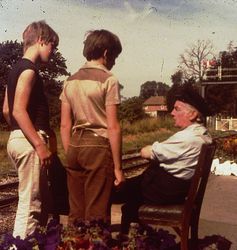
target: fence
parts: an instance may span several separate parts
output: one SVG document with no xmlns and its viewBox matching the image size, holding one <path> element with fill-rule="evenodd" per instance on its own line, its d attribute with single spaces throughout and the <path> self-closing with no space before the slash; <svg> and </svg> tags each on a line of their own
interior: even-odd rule
<svg viewBox="0 0 237 250">
<path fill-rule="evenodd" d="M 232 130 L 236 130 L 237 132 L 237 118 L 216 118 L 215 121 L 215 129 L 218 130 L 225 131 Z"/>
</svg>

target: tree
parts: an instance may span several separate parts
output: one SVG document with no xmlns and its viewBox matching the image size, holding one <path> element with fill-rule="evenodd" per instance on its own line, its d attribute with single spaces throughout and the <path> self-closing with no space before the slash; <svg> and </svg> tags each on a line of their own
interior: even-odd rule
<svg viewBox="0 0 237 250">
<path fill-rule="evenodd" d="M 219 58 L 222 68 L 236 68 L 237 66 L 237 47 L 234 47 L 233 43 L 231 40 L 227 47 L 227 51 L 221 51 L 219 54 L 220 60 Z M 236 76 L 236 73 L 235 74 Z"/>
<path fill-rule="evenodd" d="M 15 64 L 17 60 L 21 57 L 22 57 L 23 53 L 22 54 L 23 49 L 21 48 L 23 48 L 22 44 L 17 42 L 18 41 L 5 41 L 7 42 L 0 43 L 0 89 L 5 89 L 5 88 L 7 82 L 7 78 L 8 74 L 11 69 L 13 64 Z"/>
<path fill-rule="evenodd" d="M 222 70 L 228 68 L 228 71 L 222 71 L 222 80 L 219 80 L 214 79 L 213 82 L 218 81 L 220 84 L 223 80 L 227 83 L 221 85 L 215 84 L 206 87 L 206 97 L 214 113 L 219 113 L 231 116 L 237 116 L 237 84 L 227 84 L 228 81 L 237 81 L 237 49 L 231 40 L 227 47 L 227 51 L 221 51 L 219 54 L 219 59 Z M 215 68 L 217 69 L 218 64 Z"/>
<path fill-rule="evenodd" d="M 152 96 L 157 96 L 157 95 L 161 96 L 165 96 L 168 91 L 170 87 L 166 84 L 161 82 L 152 81 L 148 81 L 142 84 L 140 89 L 140 93 L 139 97 L 143 99 L 147 99 Z"/>
<path fill-rule="evenodd" d="M 194 78 L 190 78 L 185 80 L 183 76 L 183 71 L 179 70 L 172 75 L 171 76 L 171 80 L 173 84 L 169 90 L 166 96 L 167 107 L 169 112 L 171 112 L 173 108 L 175 101 L 175 95 L 180 91 L 181 87 L 184 87 L 184 85 L 190 85 L 194 87 L 195 84 L 195 89 L 198 91 L 198 88 L 200 88 L 199 84 L 195 83 L 195 79 Z"/>
<path fill-rule="evenodd" d="M 142 119 L 146 117 L 146 115 L 143 109 L 143 99 L 139 97 L 131 97 L 121 103 L 119 110 L 119 114 L 120 120 L 124 121 L 122 120 L 128 121 L 131 123 L 140 119 Z"/>
<path fill-rule="evenodd" d="M 227 48 L 227 50 L 229 53 L 233 53 L 235 49 L 236 50 L 235 46 L 234 48 L 234 42 L 232 40 L 228 43 Z"/>
<path fill-rule="evenodd" d="M 183 81 L 184 81 L 183 72 L 182 70 L 180 70 L 176 71 L 172 76 L 171 74 L 171 80 L 174 86 L 175 85 L 182 85 Z"/>
<path fill-rule="evenodd" d="M 212 113 L 217 113 L 230 116 L 234 116 L 237 114 L 236 110 L 237 106 L 237 101 L 236 97 L 237 91 L 236 85 L 226 84 L 224 85 L 211 85 L 206 88 L 205 95 L 206 99 L 209 104 L 212 111 Z"/>
<path fill-rule="evenodd" d="M 204 41 L 206 40 L 198 40 L 197 42 L 192 44 L 181 54 L 179 58 L 180 60 L 179 64 L 180 70 L 182 70 L 186 79 L 193 78 L 198 81 L 202 80 L 204 73 L 202 69 L 202 65 L 203 61 L 208 59 L 209 57 L 213 58 L 214 57 L 213 46 L 212 42 L 210 40 Z"/>
<path fill-rule="evenodd" d="M 67 70 L 66 61 L 58 50 L 55 50 L 47 64 L 43 63 L 38 64 L 37 66 L 39 69 L 39 73 L 43 79 L 46 90 L 46 93 L 49 99 L 49 103 L 51 122 L 51 126 L 56 126 L 59 124 L 60 108 L 59 102 L 58 98 L 62 88 L 62 81 L 58 80 L 60 77 L 69 75 L 69 72 Z M 1 108 L 3 103 L 5 88 L 7 83 L 7 79 L 9 72 L 14 64 L 23 56 L 23 44 L 16 41 L 8 41 L 0 43 L 0 102 Z M 0 113 L 0 124 L 5 127 L 6 125 L 2 115 L 2 107 Z"/>
</svg>

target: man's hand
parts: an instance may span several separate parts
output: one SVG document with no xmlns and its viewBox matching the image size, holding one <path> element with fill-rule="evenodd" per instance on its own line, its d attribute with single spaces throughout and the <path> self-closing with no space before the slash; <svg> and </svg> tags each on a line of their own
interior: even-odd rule
<svg viewBox="0 0 237 250">
<path fill-rule="evenodd" d="M 152 147 L 153 146 L 149 145 L 144 147 L 140 150 L 142 151 L 140 152 L 142 157 L 146 159 L 151 159 L 152 151 Z"/>
</svg>

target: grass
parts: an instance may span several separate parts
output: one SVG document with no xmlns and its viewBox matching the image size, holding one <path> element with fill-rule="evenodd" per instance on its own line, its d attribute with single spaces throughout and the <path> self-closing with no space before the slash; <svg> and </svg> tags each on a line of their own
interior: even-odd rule
<svg viewBox="0 0 237 250">
<path fill-rule="evenodd" d="M 171 130 L 172 126 L 172 120 L 169 116 L 168 118 L 158 119 L 154 118 L 146 119 L 133 123 L 134 124 L 124 123 L 122 124 L 123 136 L 123 148 L 122 152 L 125 154 L 131 152 L 139 152 L 142 147 L 146 145 L 150 144 L 157 140 L 162 141 L 174 133 L 174 129 Z M 5 131 L 1 131 L 0 146 L 0 163 L 1 161 L 0 174 L 2 175 L 7 174 L 12 169 L 14 169 L 8 157 L 6 148 L 7 146 L 7 141 L 9 136 L 9 132 Z M 65 156 L 62 144 L 61 142 L 59 130 L 56 130 L 57 139 L 58 143 L 58 154 L 63 163 L 65 163 Z"/>
<path fill-rule="evenodd" d="M 123 154 L 125 154 L 133 152 L 139 152 L 141 148 L 147 145 L 149 145 L 156 141 L 162 141 L 166 139 L 174 133 L 173 131 L 165 129 L 161 129 L 150 132 L 146 132 L 134 135 L 127 135 L 123 136 Z"/>
<path fill-rule="evenodd" d="M 173 125 L 173 121 L 171 117 L 167 116 L 165 117 L 151 118 L 147 118 L 136 122 L 132 124 L 127 123 L 123 123 L 122 125 L 123 137 L 123 154 L 125 154 L 131 152 L 139 152 L 142 147 L 146 145 L 152 144 L 155 141 L 162 141 L 166 139 L 171 135 L 177 131 L 177 130 Z"/>
<path fill-rule="evenodd" d="M 126 154 L 134 152 L 139 152 L 143 146 L 151 144 L 156 141 L 162 141 L 166 139 L 178 130 L 173 126 L 173 122 L 171 116 L 161 118 L 150 118 L 141 120 L 136 122 L 132 124 L 126 123 L 122 123 L 123 138 L 123 142 L 122 153 Z M 8 157 L 6 148 L 7 142 L 9 136 L 9 132 L 5 131 L 1 131 L 0 144 L 0 163 L 1 161 L 0 170 L 0 175 L 5 174 L 9 172 L 13 168 L 11 163 Z M 65 163 L 65 156 L 60 137 L 60 133 L 57 129 L 56 131 L 58 143 L 58 154 L 63 163 Z M 211 130 L 211 134 L 215 137 L 223 136 L 227 136 L 232 132 L 212 131 Z"/>
<path fill-rule="evenodd" d="M 137 135 L 142 134 L 146 132 L 152 132 L 157 131 L 161 129 L 164 129 L 174 131 L 173 122 L 172 118 L 170 116 L 166 116 L 164 117 L 152 118 L 148 118 L 140 120 L 131 124 L 127 122 L 123 122 L 122 125 L 123 136 L 124 135 Z"/>
<path fill-rule="evenodd" d="M 9 136 L 9 132 L 5 131 L 1 131 L 0 142 L 0 174 L 5 174 L 9 173 L 9 171 L 14 169 L 7 154 L 7 141 Z"/>
</svg>

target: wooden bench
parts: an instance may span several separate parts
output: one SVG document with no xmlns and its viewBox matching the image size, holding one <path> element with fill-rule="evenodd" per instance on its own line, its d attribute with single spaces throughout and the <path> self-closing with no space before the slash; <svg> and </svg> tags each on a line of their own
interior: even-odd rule
<svg viewBox="0 0 237 250">
<path fill-rule="evenodd" d="M 208 178 L 210 170 L 216 147 L 215 143 L 207 145 L 203 145 L 201 151 L 198 162 L 191 184 L 189 192 L 184 204 L 178 205 L 143 205 L 139 208 L 139 218 L 141 223 L 148 224 L 166 226 L 172 227 L 177 232 L 180 237 L 181 250 L 192 250 L 197 249 L 198 243 L 198 227 L 200 212 Z M 189 235 L 189 231 L 191 231 L 191 247 L 188 246 Z"/>
</svg>

